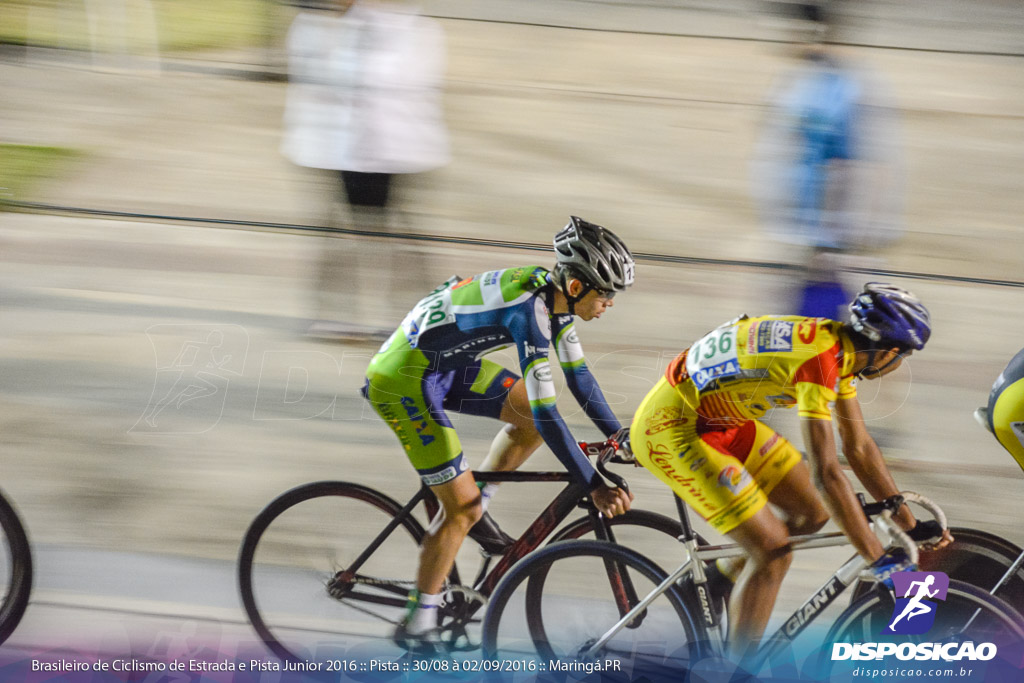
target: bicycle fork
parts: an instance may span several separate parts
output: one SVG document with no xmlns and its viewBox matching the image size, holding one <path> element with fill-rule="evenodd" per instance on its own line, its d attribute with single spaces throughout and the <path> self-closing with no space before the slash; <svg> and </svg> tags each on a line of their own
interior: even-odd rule
<svg viewBox="0 0 1024 683">
<path fill-rule="evenodd" d="M 712 607 L 710 593 L 707 588 L 707 579 L 702 563 L 697 557 L 697 540 L 692 538 L 683 543 L 688 559 L 652 591 L 642 599 L 583 653 L 584 657 L 596 658 L 608 642 L 624 628 L 628 628 L 646 609 L 655 600 L 691 574 L 701 600 L 701 610 L 704 617 L 705 633 L 706 638 L 720 652 L 724 642 L 719 628 L 720 619 Z"/>
</svg>

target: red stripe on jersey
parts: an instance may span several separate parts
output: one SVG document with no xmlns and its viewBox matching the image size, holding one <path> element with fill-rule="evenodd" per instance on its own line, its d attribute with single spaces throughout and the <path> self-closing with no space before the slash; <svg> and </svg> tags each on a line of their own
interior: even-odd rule
<svg viewBox="0 0 1024 683">
<path fill-rule="evenodd" d="M 665 374 L 666 379 L 670 386 L 675 387 L 687 378 L 688 374 L 686 370 L 686 364 L 687 350 L 684 350 L 669 364 Z"/>
<path fill-rule="evenodd" d="M 794 383 L 807 382 L 815 384 L 831 389 L 836 388 L 840 370 L 838 358 L 841 349 L 840 344 L 836 343 L 829 349 L 806 361 L 799 367 L 794 375 Z"/>
</svg>

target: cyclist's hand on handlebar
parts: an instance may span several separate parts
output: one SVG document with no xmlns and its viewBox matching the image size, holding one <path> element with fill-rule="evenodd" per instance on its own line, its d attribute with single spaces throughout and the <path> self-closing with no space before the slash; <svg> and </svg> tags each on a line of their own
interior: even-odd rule
<svg viewBox="0 0 1024 683">
<path fill-rule="evenodd" d="M 873 563 L 866 568 L 865 574 L 892 590 L 893 586 L 892 574 L 901 571 L 915 571 L 917 567 L 913 563 L 902 548 L 893 548 L 886 552 Z"/>
<path fill-rule="evenodd" d="M 612 488 L 602 484 L 590 492 L 591 499 L 599 511 L 607 518 L 611 518 L 617 515 L 623 514 L 630 509 L 631 502 L 634 497 L 632 493 L 629 493 L 620 488 Z"/>
<path fill-rule="evenodd" d="M 918 520 L 915 526 L 907 532 L 910 537 L 919 543 L 919 547 L 924 550 L 937 550 L 947 546 L 954 540 L 948 528 L 944 529 L 936 520 L 922 521 Z"/>
</svg>

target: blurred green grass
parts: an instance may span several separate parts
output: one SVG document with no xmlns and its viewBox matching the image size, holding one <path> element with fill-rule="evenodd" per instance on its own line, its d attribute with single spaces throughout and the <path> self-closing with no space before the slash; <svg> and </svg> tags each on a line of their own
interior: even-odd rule
<svg viewBox="0 0 1024 683">
<path fill-rule="evenodd" d="M 263 45 L 267 40 L 267 36 L 280 28 L 276 23 L 280 7 L 276 0 L 126 0 L 124 42 L 127 49 L 133 52 L 152 52 L 154 30 L 160 50 L 166 52 L 226 49 Z M 117 24 L 110 9 L 118 2 L 87 2 L 83 0 L 0 0 L 0 42 L 79 49 L 108 49 L 115 40 L 111 27 Z M 90 36 L 90 21 L 85 9 L 89 6 L 98 27 Z"/>
<path fill-rule="evenodd" d="M 71 163 L 82 156 L 80 152 L 69 148 L 46 146 L 4 144 L 0 143 L 0 208 L 5 202 L 18 201 L 27 201 L 31 199 L 32 187 L 40 181 L 55 177 L 68 168 Z"/>
</svg>

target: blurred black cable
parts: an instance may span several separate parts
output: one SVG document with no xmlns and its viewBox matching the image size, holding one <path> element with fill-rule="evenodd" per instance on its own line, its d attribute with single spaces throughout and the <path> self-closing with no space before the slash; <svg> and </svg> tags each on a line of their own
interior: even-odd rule
<svg viewBox="0 0 1024 683">
<path fill-rule="evenodd" d="M 22 201 L 0 201 L 0 211 L 5 208 L 43 214 L 84 216 L 169 223 L 187 223 L 238 228 L 325 234 L 336 234 L 481 247 L 492 247 L 534 251 L 550 251 L 550 244 L 417 233 L 397 232 L 379 233 L 371 231 L 310 225 L 246 220 L 180 216 L 84 208 Z M 635 260 L 654 263 L 698 265 L 778 271 L 791 271 L 802 270 L 799 266 L 778 262 L 712 258 L 641 252 L 634 252 Z M 883 269 L 854 267 L 846 270 L 863 275 L 1019 288 L 1024 288 L 1024 281 L 1007 280 Z"/>
</svg>

